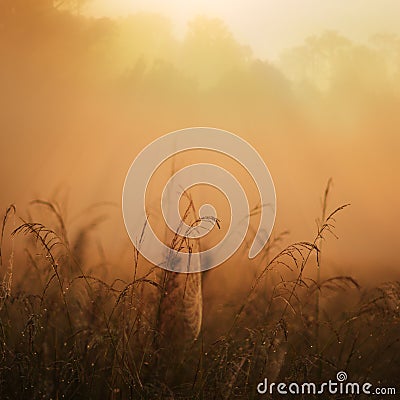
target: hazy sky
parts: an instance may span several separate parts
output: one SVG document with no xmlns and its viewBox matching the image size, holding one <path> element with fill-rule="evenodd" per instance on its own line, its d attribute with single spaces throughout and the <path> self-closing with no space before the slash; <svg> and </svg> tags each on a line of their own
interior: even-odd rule
<svg viewBox="0 0 400 400">
<path fill-rule="evenodd" d="M 369 37 L 375 33 L 395 33 L 400 34 L 400 0 L 332 0 L 328 1 L 312 0 L 171 0 L 92 0 L 86 8 L 87 13 L 98 16 L 121 16 L 140 11 L 160 12 L 170 17 L 174 23 L 175 30 L 178 35 L 183 35 L 188 21 L 196 15 L 201 14 L 219 17 L 224 20 L 238 39 L 245 44 L 249 44 L 256 52 L 258 56 L 274 58 L 285 48 L 301 43 L 304 37 L 329 29 L 337 30 L 352 39 L 358 41 L 367 41 Z"/>
</svg>

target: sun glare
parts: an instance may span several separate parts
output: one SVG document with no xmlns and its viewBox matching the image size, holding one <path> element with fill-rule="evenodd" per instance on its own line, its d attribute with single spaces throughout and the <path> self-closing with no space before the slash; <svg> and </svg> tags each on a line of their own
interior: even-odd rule
<svg viewBox="0 0 400 400">
<path fill-rule="evenodd" d="M 162 13 L 172 21 L 174 32 L 181 38 L 187 30 L 187 23 L 197 15 L 221 18 L 237 39 L 244 44 L 250 45 L 258 56 L 273 59 L 277 59 L 283 50 L 298 45 L 307 37 L 319 33 L 323 30 L 334 30 L 354 40 L 366 43 L 375 32 L 400 33 L 400 26 L 397 19 L 400 14 L 400 2 L 391 0 L 354 0 L 343 7 L 341 2 L 316 2 L 312 0 L 283 0 L 279 1 L 269 0 L 168 0 L 90 0 L 86 6 L 86 13 L 95 16 L 121 17 L 138 12 Z"/>
</svg>

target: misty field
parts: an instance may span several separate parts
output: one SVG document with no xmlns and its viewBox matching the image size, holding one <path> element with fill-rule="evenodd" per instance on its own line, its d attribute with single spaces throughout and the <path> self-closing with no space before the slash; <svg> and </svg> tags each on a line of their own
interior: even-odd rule
<svg viewBox="0 0 400 400">
<path fill-rule="evenodd" d="M 278 53 L 275 59 L 267 59 L 226 21 L 209 14 L 194 17 L 178 36 L 176 20 L 157 12 L 138 12 L 132 15 L 96 17 L 83 12 L 84 5 L 96 7 L 91 0 L 0 0 L 0 399 L 227 399 L 290 398 L 257 394 L 257 385 L 267 378 L 269 382 L 325 382 L 345 371 L 349 382 L 370 382 L 376 389 L 397 387 L 400 371 L 400 331 L 399 232 L 400 208 L 399 161 L 400 137 L 400 35 L 380 30 L 370 9 L 356 6 L 357 25 L 371 36 L 362 41 L 326 26 L 315 15 L 315 25 L 291 27 L 299 42 L 286 48 L 280 37 L 258 35 L 258 45 Z M 274 230 L 266 249 L 254 260 L 247 259 L 247 242 L 224 265 L 199 275 L 172 274 L 148 264 L 129 241 L 123 225 L 120 202 L 125 175 L 135 156 L 152 141 L 169 132 L 193 126 L 209 126 L 231 131 L 253 145 L 268 166 L 275 184 L 278 201 Z M 228 169 L 240 181 L 251 181 L 229 159 L 203 154 Z M 211 193 L 222 224 L 219 233 L 226 229 L 227 208 L 216 193 Z M 172 248 L 190 252 L 197 244 L 174 237 L 164 241 Z M 194 151 L 176 161 L 179 167 L 190 161 L 207 162 Z M 330 175 L 336 180 L 334 191 L 318 196 Z M 269 17 L 249 8 L 249 16 L 274 19 L 272 5 Z M 172 171 L 168 162 L 155 186 Z M 196 222 L 194 207 L 186 216 L 191 224 Z M 388 20 L 398 14 L 387 5 Z M 150 195 L 150 212 L 158 197 Z"/>
<path fill-rule="evenodd" d="M 400 366 L 399 330 L 400 318 L 400 282 L 389 282 L 378 287 L 363 288 L 350 276 L 333 276 L 321 280 L 319 271 L 323 266 L 321 245 L 329 246 L 336 219 L 345 217 L 352 207 L 342 206 L 330 212 L 326 207 L 327 191 L 315 237 L 310 241 L 299 242 L 280 249 L 280 237 L 271 238 L 268 246 L 257 263 L 246 261 L 245 251 L 241 261 L 254 270 L 253 282 L 241 292 L 231 294 L 231 301 L 223 303 L 224 284 L 210 296 L 208 285 L 215 278 L 214 271 L 188 275 L 171 273 L 156 267 L 141 268 L 142 259 L 132 246 L 131 276 L 129 280 L 121 280 L 116 269 L 107 274 L 105 265 L 87 268 L 85 249 L 89 247 L 89 231 L 96 228 L 96 224 L 85 225 L 72 239 L 56 204 L 36 200 L 33 205 L 53 221 L 50 227 L 34 221 L 20 221 L 13 206 L 8 209 L 2 224 L 0 267 L 2 281 L 0 310 L 0 398 L 6 399 L 259 399 L 256 387 L 265 378 L 277 382 L 322 382 L 334 379 L 338 371 L 346 371 L 351 382 L 370 382 L 376 387 L 396 387 Z M 200 285 L 197 296 L 190 295 L 193 285 Z M 12 277 L 18 270 L 24 273 L 16 282 Z M 278 271 L 279 280 L 270 279 L 273 271 Z M 18 253 L 23 253 L 22 262 L 16 262 Z M 354 394 L 344 398 L 364 398 Z M 307 394 L 296 398 L 314 398 Z M 16 248 L 14 241 L 22 237 Z M 266 395 L 262 398 L 276 398 Z"/>
</svg>

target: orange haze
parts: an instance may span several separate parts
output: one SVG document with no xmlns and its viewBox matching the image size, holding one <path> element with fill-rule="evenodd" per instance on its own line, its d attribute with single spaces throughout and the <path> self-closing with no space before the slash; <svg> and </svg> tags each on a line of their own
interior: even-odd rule
<svg viewBox="0 0 400 400">
<path fill-rule="evenodd" d="M 290 230 L 289 241 L 312 239 L 316 227 L 315 220 L 320 212 L 322 194 L 328 178 L 333 177 L 334 184 L 329 203 L 331 208 L 346 203 L 353 204 L 337 218 L 336 232 L 340 238 L 329 237 L 324 247 L 324 264 L 335 273 L 385 280 L 395 276 L 400 262 L 399 243 L 400 197 L 399 180 L 400 120 L 400 37 L 393 35 L 375 35 L 368 45 L 357 43 L 336 32 L 320 30 L 295 48 L 287 48 L 275 63 L 257 58 L 250 47 L 236 40 L 222 20 L 204 17 L 193 18 L 183 39 L 176 38 L 170 19 L 160 15 L 141 13 L 119 19 L 93 18 L 52 8 L 48 2 L 30 2 L 30 7 L 20 7 L 6 1 L 0 10 L 0 178 L 1 182 L 0 205 L 3 210 L 10 203 L 16 204 L 19 215 L 27 217 L 27 202 L 36 198 L 55 200 L 61 204 L 72 233 L 90 213 L 73 218 L 94 203 L 112 202 L 101 210 L 109 217 L 96 231 L 108 256 L 132 249 L 124 228 L 120 207 L 123 182 L 130 164 L 141 149 L 156 138 L 171 131 L 190 126 L 212 126 L 235 132 L 256 147 L 268 165 L 276 185 L 278 213 L 274 233 Z"/>
</svg>

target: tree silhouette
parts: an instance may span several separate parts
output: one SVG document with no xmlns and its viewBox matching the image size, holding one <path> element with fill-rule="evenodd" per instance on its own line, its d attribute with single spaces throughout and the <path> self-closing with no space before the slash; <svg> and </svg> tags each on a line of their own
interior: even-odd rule
<svg viewBox="0 0 400 400">
<path fill-rule="evenodd" d="M 189 23 L 189 28 L 183 44 L 182 53 L 182 59 L 183 69 L 194 75 L 199 81 L 201 87 L 209 87 L 215 85 L 225 74 L 246 64 L 252 54 L 249 48 L 241 45 L 235 40 L 232 34 L 221 20 L 213 18 L 212 19 L 200 16 L 196 18 Z"/>
</svg>

